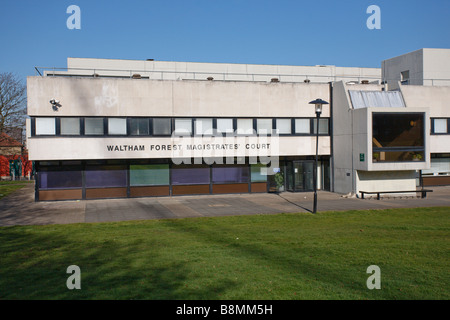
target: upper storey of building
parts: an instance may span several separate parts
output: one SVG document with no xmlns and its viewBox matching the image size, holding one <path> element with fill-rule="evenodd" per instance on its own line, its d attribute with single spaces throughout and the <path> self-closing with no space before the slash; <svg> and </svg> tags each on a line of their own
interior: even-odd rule
<svg viewBox="0 0 450 320">
<path fill-rule="evenodd" d="M 37 68 L 41 75 L 52 76 L 106 77 L 123 78 L 134 78 L 158 80 L 217 80 L 221 81 L 286 82 L 325 83 L 334 81 L 374 83 L 379 83 L 381 78 L 381 68 L 339 67 L 329 65 L 303 66 L 275 65 L 247 64 L 217 63 L 178 62 L 168 61 L 156 61 L 152 59 L 142 60 L 106 59 L 74 58 L 67 58 L 67 68 Z"/>
<path fill-rule="evenodd" d="M 438 49 L 425 48 L 382 61 L 382 78 L 384 82 L 388 84 L 389 90 L 394 90 L 399 88 L 399 83 L 406 85 L 444 86 L 450 86 L 450 49 Z"/>
</svg>

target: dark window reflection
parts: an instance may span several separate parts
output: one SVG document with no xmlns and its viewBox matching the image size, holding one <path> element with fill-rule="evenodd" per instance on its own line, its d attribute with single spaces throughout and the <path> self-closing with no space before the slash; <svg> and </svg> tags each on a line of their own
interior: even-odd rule
<svg viewBox="0 0 450 320">
<path fill-rule="evenodd" d="M 424 113 L 401 114 L 381 113 L 373 113 L 373 161 L 424 161 Z"/>
</svg>

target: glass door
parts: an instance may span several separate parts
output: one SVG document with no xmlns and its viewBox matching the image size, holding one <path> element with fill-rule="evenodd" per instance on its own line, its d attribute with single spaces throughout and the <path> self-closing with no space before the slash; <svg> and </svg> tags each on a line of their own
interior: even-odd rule
<svg viewBox="0 0 450 320">
<path fill-rule="evenodd" d="M 314 189 L 313 181 L 314 165 L 314 161 L 310 160 L 300 160 L 298 161 L 291 161 L 286 164 L 287 190 L 297 192 L 313 191 Z"/>
</svg>

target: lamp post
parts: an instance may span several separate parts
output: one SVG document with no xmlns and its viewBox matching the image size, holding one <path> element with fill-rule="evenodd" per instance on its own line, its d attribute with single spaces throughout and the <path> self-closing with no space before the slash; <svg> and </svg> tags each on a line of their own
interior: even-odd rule
<svg viewBox="0 0 450 320">
<path fill-rule="evenodd" d="M 317 213 L 317 181 L 318 173 L 317 175 L 318 165 L 318 151 L 319 129 L 319 122 L 320 116 L 322 112 L 322 105 L 327 104 L 329 103 L 319 98 L 315 100 L 308 103 L 310 104 L 314 104 L 315 106 L 316 120 L 316 150 L 315 165 L 313 177 L 314 194 L 313 213 Z"/>
</svg>

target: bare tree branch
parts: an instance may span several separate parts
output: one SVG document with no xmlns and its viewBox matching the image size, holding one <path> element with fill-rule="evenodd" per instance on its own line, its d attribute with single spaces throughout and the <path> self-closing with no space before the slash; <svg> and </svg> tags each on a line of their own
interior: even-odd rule
<svg viewBox="0 0 450 320">
<path fill-rule="evenodd" d="M 26 107 L 26 85 L 12 73 L 6 72 L 8 73 L 0 73 L 0 134 L 4 132 L 9 134 L 12 132 L 22 132 L 25 127 Z M 13 137 L 20 141 L 23 139 L 17 139 L 19 137 Z"/>
</svg>

